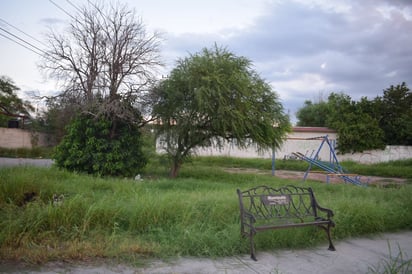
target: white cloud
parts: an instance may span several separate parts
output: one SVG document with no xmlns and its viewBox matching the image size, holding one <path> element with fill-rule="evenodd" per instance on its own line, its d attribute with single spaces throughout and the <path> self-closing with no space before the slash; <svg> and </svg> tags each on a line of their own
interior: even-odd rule
<svg viewBox="0 0 412 274">
<path fill-rule="evenodd" d="M 140 14 L 150 28 L 159 30 L 178 35 L 190 33 L 198 34 L 215 33 L 227 29 L 234 29 L 241 30 L 251 26 L 256 18 L 262 14 L 268 0 L 256 0 L 252 1 L 244 0 L 231 0 L 219 1 L 215 0 L 203 1 L 179 0 L 172 1 L 156 0 L 141 0 L 137 6 L 136 1 L 127 1 L 131 7 L 135 7 L 138 14 Z"/>
</svg>

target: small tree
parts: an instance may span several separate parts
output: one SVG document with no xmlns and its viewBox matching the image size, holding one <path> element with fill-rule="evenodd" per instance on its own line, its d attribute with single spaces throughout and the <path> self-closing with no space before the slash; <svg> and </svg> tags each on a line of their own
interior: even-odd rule
<svg viewBox="0 0 412 274">
<path fill-rule="evenodd" d="M 390 145 L 412 145 L 412 93 L 405 83 L 395 86 L 391 86 L 387 89 L 384 90 L 383 97 L 377 97 L 374 102 L 380 106 L 379 110 L 380 110 L 379 124 L 385 134 L 385 142 Z"/>
<path fill-rule="evenodd" d="M 61 81 L 63 88 L 62 96 L 67 96 L 71 100 L 75 98 L 80 111 L 88 112 L 96 116 L 112 117 L 114 122 L 118 118 L 140 123 L 142 116 L 136 116 L 132 108 L 126 107 L 126 103 L 142 111 L 144 95 L 155 81 L 155 73 L 160 64 L 160 42 L 158 34 L 148 34 L 141 19 L 137 18 L 134 10 L 128 9 L 127 5 L 113 4 L 106 6 L 102 4 L 94 4 L 89 1 L 86 5 L 81 7 L 77 13 L 73 14 L 73 19 L 67 31 L 58 33 L 51 30 L 48 34 L 48 42 L 49 46 L 46 50 L 40 68 L 50 76 Z M 115 122 L 112 130 L 115 130 Z"/>
<path fill-rule="evenodd" d="M 383 140 L 383 132 L 379 125 L 379 121 L 377 117 L 377 112 L 376 104 L 363 98 L 358 102 L 352 101 L 351 97 L 343 93 L 331 93 L 326 102 L 313 103 L 310 101 L 305 101 L 305 106 L 298 110 L 298 125 L 305 126 L 325 126 L 336 130 L 338 134 L 338 148 L 340 153 L 355 152 L 361 152 L 365 150 L 376 149 L 381 149 L 385 147 Z"/>
<path fill-rule="evenodd" d="M 156 80 L 155 74 L 161 63 L 159 54 L 160 50 L 160 40 L 158 34 L 148 34 L 142 21 L 135 16 L 135 11 L 119 3 L 104 4 L 88 2 L 77 10 L 67 30 L 63 32 L 50 31 L 48 35 L 49 46 L 46 50 L 40 67 L 51 77 L 59 79 L 63 89 L 59 99 L 49 99 L 50 112 L 45 118 L 56 132 L 62 133 L 64 123 L 70 123 L 73 117 L 77 117 L 69 127 L 68 135 L 58 149 L 56 155 L 57 165 L 68 169 L 108 175 L 130 175 L 139 168 L 137 163 L 144 164 L 139 151 L 135 147 L 141 145 L 139 129 L 149 121 L 146 108 L 147 104 L 145 99 L 149 89 Z"/>
<path fill-rule="evenodd" d="M 245 147 L 253 142 L 261 148 L 279 147 L 289 127 L 289 118 L 283 113 L 283 108 L 269 84 L 264 81 L 251 67 L 251 63 L 247 58 L 237 56 L 225 49 L 216 46 L 211 49 L 203 49 L 201 53 L 194 54 L 187 58 L 180 59 L 168 78 L 160 82 L 153 90 L 153 95 L 157 101 L 154 106 L 153 115 L 159 121 L 158 134 L 165 144 L 164 148 L 171 162 L 170 177 L 176 177 L 182 164 L 191 154 L 194 148 L 213 146 L 222 147 L 224 140 L 236 140 L 236 144 L 240 147 Z"/>
<path fill-rule="evenodd" d="M 327 102 L 312 103 L 310 100 L 306 100 L 303 107 L 299 109 L 296 116 L 298 120 L 297 125 L 302 126 L 325 127 L 327 119 L 329 112 L 329 108 Z"/>
<path fill-rule="evenodd" d="M 374 117 L 366 110 L 361 107 L 365 104 L 362 104 L 352 101 L 350 96 L 343 94 L 332 93 L 328 98 L 328 103 L 330 111 L 328 116 L 327 123 L 328 127 L 335 129 L 338 134 L 338 149 L 340 153 L 355 152 L 361 152 L 365 150 L 376 149 L 382 149 L 386 146 L 383 141 L 383 132 L 381 128 L 379 128 L 378 120 Z"/>
<path fill-rule="evenodd" d="M 0 126 L 7 127 L 7 121 L 12 117 L 26 116 L 29 117 L 30 113 L 29 112 L 34 110 L 33 106 L 27 101 L 23 101 L 16 93 L 19 89 L 13 82 L 12 80 L 4 76 L 0 76 Z"/>
</svg>

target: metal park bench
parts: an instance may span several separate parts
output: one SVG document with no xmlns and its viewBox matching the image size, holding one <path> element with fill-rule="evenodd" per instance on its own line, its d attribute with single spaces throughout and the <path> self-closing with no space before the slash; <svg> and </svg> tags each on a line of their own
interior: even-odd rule
<svg viewBox="0 0 412 274">
<path fill-rule="evenodd" d="M 259 186 L 245 191 L 237 190 L 239 199 L 240 211 L 241 233 L 243 237 L 249 237 L 250 245 L 251 258 L 256 261 L 255 250 L 254 237 L 256 233 L 267 230 L 297 227 L 312 226 L 318 226 L 326 231 L 329 242 L 329 250 L 336 251 L 332 242 L 330 230 L 335 225 L 331 218 L 333 217 L 333 211 L 329 209 L 319 206 L 316 200 L 312 189 L 293 186 L 287 186 L 276 189 L 268 186 Z"/>
</svg>

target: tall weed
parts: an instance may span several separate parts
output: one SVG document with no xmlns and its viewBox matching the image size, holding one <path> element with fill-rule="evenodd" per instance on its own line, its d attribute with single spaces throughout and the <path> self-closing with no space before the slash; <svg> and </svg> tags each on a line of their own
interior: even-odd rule
<svg viewBox="0 0 412 274">
<path fill-rule="evenodd" d="M 407 274 L 412 272 L 412 259 L 408 259 L 405 255 L 398 244 L 398 254 L 394 255 L 389 242 L 388 243 L 389 257 L 382 260 L 375 266 L 368 266 L 368 273 L 391 274 Z"/>
</svg>

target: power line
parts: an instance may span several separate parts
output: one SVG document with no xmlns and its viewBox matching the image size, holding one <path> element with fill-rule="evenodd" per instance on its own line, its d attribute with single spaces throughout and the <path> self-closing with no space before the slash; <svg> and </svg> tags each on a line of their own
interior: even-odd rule
<svg viewBox="0 0 412 274">
<path fill-rule="evenodd" d="M 38 55 L 44 58 L 54 62 L 56 61 L 54 57 L 52 56 L 47 52 L 43 50 L 29 42 L 13 33 L 1 27 L 0 26 L 0 31 L 4 31 L 7 35 L 4 34 L 0 32 L 0 36 L 1 36 L 23 47 L 28 50 L 29 50 Z"/>
<path fill-rule="evenodd" d="M 1 36 L 25 48 L 42 57 L 52 61 L 56 63 L 56 59 L 44 50 L 29 42 L 4 28 L 0 26 L 0 30 L 7 34 L 5 35 L 0 32 L 0 36 Z M 0 21 L 4 22 L 7 25 L 13 28 L 34 40 L 43 45 L 47 48 L 47 45 L 41 41 L 29 34 L 9 23 L 0 17 Z M 56 3 L 52 0 L 48 0 L 55 6 L 73 19 L 79 21 L 63 8 Z M 80 11 L 78 7 L 69 0 L 65 0 L 75 8 Z"/>
<path fill-rule="evenodd" d="M 0 36 L 2 36 L 7 39 L 17 44 L 18 44 L 23 47 L 41 56 L 43 56 L 38 52 L 36 51 L 31 48 L 30 48 L 23 44 L 5 35 L 1 33 L 0 32 Z"/>
<path fill-rule="evenodd" d="M 67 2 L 79 12 L 82 13 L 82 10 L 71 1 L 70 0 L 66 0 L 66 2 Z"/>
<path fill-rule="evenodd" d="M 47 45 L 33 36 L 27 33 L 13 25 L 5 20 L 1 18 L 0 17 L 0 21 L 4 22 L 7 25 L 22 33 L 39 43 L 47 47 Z"/>
<path fill-rule="evenodd" d="M 41 49 L 36 46 L 12 33 L 1 27 L 0 26 L 0 30 L 15 38 L 24 43 L 35 49 L 40 52 L 47 55 L 47 53 Z M 17 42 L 13 39 L 8 39 L 15 42 Z M 1 36 L 5 37 L 7 36 L 3 35 Z M 17 44 L 21 45 L 23 44 L 19 43 Z M 27 48 L 26 45 L 25 47 Z M 32 51 L 34 51 L 33 49 Z"/>
<path fill-rule="evenodd" d="M 0 33 L 0 35 L 9 40 L 43 57 L 47 56 L 49 60 L 49 54 L 45 51 L 13 33 L 5 29 L 0 26 L 0 30 L 8 34 L 6 35 Z M 0 21 L 1 21 L 7 25 L 20 32 L 46 47 L 47 47 L 47 45 L 33 36 L 27 33 L 15 26 L 5 20 L 1 18 L 0 17 Z M 72 15 L 52 0 L 49 0 L 50 2 L 69 16 L 73 19 L 75 19 Z M 78 10 L 79 10 L 79 8 L 73 4 L 70 0 L 66 0 L 66 1 Z M 13 38 L 9 37 L 11 36 L 15 38 Z M 17 39 L 18 41 L 15 40 Z"/>
<path fill-rule="evenodd" d="M 77 21 L 75 17 L 73 16 L 63 8 L 56 3 L 52 0 L 49 0 L 49 2 L 50 2 L 55 6 L 66 14 L 73 19 Z"/>
</svg>

